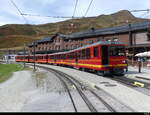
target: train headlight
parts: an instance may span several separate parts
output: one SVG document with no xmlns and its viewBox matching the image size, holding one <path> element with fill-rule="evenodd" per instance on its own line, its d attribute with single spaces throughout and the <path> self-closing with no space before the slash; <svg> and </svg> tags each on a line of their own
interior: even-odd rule
<svg viewBox="0 0 150 115">
<path fill-rule="evenodd" d="M 125 59 L 123 62 L 122 60 L 122 63 L 126 63 Z"/>
</svg>

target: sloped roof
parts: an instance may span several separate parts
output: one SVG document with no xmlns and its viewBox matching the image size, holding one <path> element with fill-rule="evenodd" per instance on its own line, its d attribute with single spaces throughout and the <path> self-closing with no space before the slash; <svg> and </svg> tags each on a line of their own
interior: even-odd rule
<svg viewBox="0 0 150 115">
<path fill-rule="evenodd" d="M 150 22 L 144 22 L 142 23 L 130 24 L 129 26 L 129 24 L 121 26 L 119 26 L 108 28 L 98 29 L 85 31 L 83 32 L 79 32 L 73 33 L 69 35 L 60 34 L 56 34 L 63 38 L 66 39 L 71 39 L 82 38 L 91 37 L 103 35 L 108 35 L 112 34 L 121 33 L 129 32 L 129 30 L 133 31 L 146 29 L 150 29 Z M 44 37 L 43 39 L 39 40 L 37 40 L 35 44 L 36 44 L 36 45 L 40 43 L 51 41 L 52 41 L 52 38 L 54 37 Z M 33 43 L 29 45 L 27 46 L 32 46 L 34 45 Z"/>
<path fill-rule="evenodd" d="M 150 22 L 144 22 L 142 23 L 130 24 L 129 26 L 129 24 L 121 26 L 114 27 L 110 28 L 96 29 L 93 31 L 94 30 L 90 30 L 83 32 L 79 32 L 68 35 L 61 36 L 64 37 L 66 39 L 68 39 L 81 38 L 94 36 L 105 35 L 118 33 L 122 33 L 130 31 L 129 30 L 133 31 L 145 29 L 149 29 L 150 27 Z"/>
<path fill-rule="evenodd" d="M 35 45 L 36 45 L 40 43 L 48 42 L 52 40 L 52 38 L 50 37 L 43 37 L 45 38 L 35 41 Z M 30 47 L 34 45 L 34 42 L 32 42 L 32 43 L 28 45 Z"/>
<path fill-rule="evenodd" d="M 51 41 L 51 37 L 45 37 L 42 39 L 37 41 L 37 43 L 40 43 L 47 42 Z"/>
</svg>

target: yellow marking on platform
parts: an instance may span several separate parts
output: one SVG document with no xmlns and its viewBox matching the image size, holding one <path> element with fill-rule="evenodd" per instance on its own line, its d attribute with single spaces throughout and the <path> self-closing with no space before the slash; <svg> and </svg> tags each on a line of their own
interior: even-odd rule
<svg viewBox="0 0 150 115">
<path fill-rule="evenodd" d="M 144 84 L 139 82 L 134 82 L 133 86 L 134 85 L 139 86 L 141 87 L 144 87 Z"/>
</svg>

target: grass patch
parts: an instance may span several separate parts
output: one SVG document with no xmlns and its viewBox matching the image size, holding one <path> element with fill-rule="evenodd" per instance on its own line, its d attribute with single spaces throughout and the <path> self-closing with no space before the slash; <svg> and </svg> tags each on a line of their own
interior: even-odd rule
<svg viewBox="0 0 150 115">
<path fill-rule="evenodd" d="M 5 81 L 9 79 L 12 75 L 13 72 L 19 71 L 24 69 L 22 65 L 16 64 L 0 64 L 0 83 Z"/>
</svg>

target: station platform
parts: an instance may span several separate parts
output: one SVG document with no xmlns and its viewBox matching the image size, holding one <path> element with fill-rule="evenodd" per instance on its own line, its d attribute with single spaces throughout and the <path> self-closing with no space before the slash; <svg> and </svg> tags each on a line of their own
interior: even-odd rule
<svg viewBox="0 0 150 115">
<path fill-rule="evenodd" d="M 141 68 L 141 72 L 140 74 L 138 69 L 139 69 L 137 66 L 133 67 L 134 66 L 129 66 L 128 69 L 129 71 L 125 73 L 125 76 L 131 78 L 142 81 L 148 83 L 150 83 L 150 68 L 147 67 Z"/>
<path fill-rule="evenodd" d="M 110 79 L 106 77 L 102 77 L 95 74 L 90 73 L 81 71 L 74 69 L 57 66 L 52 65 L 36 64 L 38 65 L 47 67 L 59 70 L 68 74 L 79 80 L 81 82 L 85 84 L 85 85 L 89 85 L 94 88 L 95 86 L 98 87 L 108 93 L 113 97 L 114 97 L 121 102 L 132 109 L 135 112 L 150 112 L 150 96 L 146 95 L 145 94 L 140 92 L 136 90 L 121 84 L 116 81 Z M 148 78 L 149 73 L 150 71 L 144 70 L 141 71 L 143 72 L 139 74 L 138 72 L 138 68 L 130 67 L 129 66 L 129 70 L 126 75 L 129 77 L 136 75 L 144 76 Z"/>
</svg>

